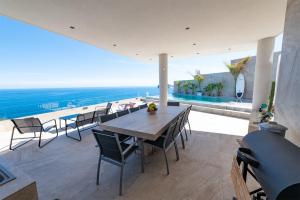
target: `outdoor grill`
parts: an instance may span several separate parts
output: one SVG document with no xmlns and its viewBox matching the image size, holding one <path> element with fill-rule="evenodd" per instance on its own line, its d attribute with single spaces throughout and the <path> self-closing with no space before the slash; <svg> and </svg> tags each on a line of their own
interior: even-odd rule
<svg viewBox="0 0 300 200">
<path fill-rule="evenodd" d="M 245 181 L 249 173 L 254 177 L 261 186 L 261 188 L 249 193 L 256 196 L 254 199 L 261 199 L 265 195 L 267 199 L 274 200 L 293 200 L 300 199 L 300 148 L 281 136 L 265 131 L 256 131 L 245 136 L 242 141 L 242 148 L 239 149 L 237 155 L 237 160 L 239 164 L 243 163 L 242 174 Z"/>
</svg>

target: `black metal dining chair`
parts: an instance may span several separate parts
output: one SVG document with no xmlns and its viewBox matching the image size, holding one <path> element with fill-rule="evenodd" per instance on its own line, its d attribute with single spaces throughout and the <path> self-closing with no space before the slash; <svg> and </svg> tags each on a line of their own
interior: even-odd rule
<svg viewBox="0 0 300 200">
<path fill-rule="evenodd" d="M 96 181 L 97 185 L 99 185 L 99 181 L 101 162 L 103 160 L 112 164 L 120 167 L 121 169 L 120 174 L 119 191 L 119 195 L 122 195 L 123 185 L 122 187 L 123 179 L 123 172 L 126 159 L 139 147 L 135 144 L 137 143 L 128 144 L 121 142 L 120 143 L 119 135 L 108 131 L 104 131 L 93 129 L 92 130 L 93 134 L 99 146 L 100 153 L 99 156 L 97 172 L 97 177 Z"/>
<path fill-rule="evenodd" d="M 169 149 L 173 146 L 175 147 L 176 158 L 177 162 L 179 160 L 179 156 L 176 140 L 174 140 L 174 132 L 177 122 L 178 121 L 175 121 L 171 123 L 171 124 L 168 128 L 165 134 L 164 134 L 154 141 L 149 140 L 143 141 L 155 147 L 163 150 L 164 155 L 166 164 L 167 174 L 168 176 L 169 174 L 169 166 L 167 156 L 166 154 Z"/>
<path fill-rule="evenodd" d="M 129 114 L 129 110 L 127 108 L 126 110 L 120 111 L 119 111 L 115 114 L 117 114 L 117 117 L 119 117 Z"/>
<path fill-rule="evenodd" d="M 147 104 L 143 104 L 139 106 L 139 109 L 144 109 L 148 107 L 148 105 Z"/>
<path fill-rule="evenodd" d="M 134 107 L 129 109 L 130 113 L 131 113 L 135 112 L 139 110 L 139 107 Z"/>
<path fill-rule="evenodd" d="M 184 118 L 183 123 L 183 127 L 186 134 L 186 129 L 185 127 L 188 123 L 189 129 L 190 134 L 192 134 L 191 129 L 191 128 L 189 120 L 189 116 L 192 106 L 191 104 L 187 109 L 186 109 Z M 186 141 L 187 139 L 187 133 L 186 135 Z"/>
<path fill-rule="evenodd" d="M 167 104 L 167 106 L 180 106 L 180 102 L 170 101 L 168 101 Z"/>
<path fill-rule="evenodd" d="M 9 148 L 10 150 L 14 150 L 20 147 L 29 142 L 33 139 L 35 138 L 39 138 L 39 142 L 38 145 L 41 149 L 43 147 L 55 139 L 58 135 L 58 131 L 56 121 L 57 120 L 53 119 L 43 123 L 38 119 L 40 118 L 29 117 L 31 118 L 15 119 L 11 119 L 14 125 L 13 127 Z M 49 140 L 42 145 L 42 133 L 47 132 L 48 132 L 55 127 L 56 132 L 56 136 L 53 138 Z M 34 135 L 35 136 L 31 137 L 14 138 L 15 129 L 17 129 L 20 134 L 33 133 Z M 13 140 L 19 140 L 21 139 L 30 139 L 17 146 L 16 145 L 13 149 L 12 144 Z M 40 133 L 38 137 L 36 135 L 37 132 Z"/>
<path fill-rule="evenodd" d="M 103 123 L 117 118 L 117 116 L 118 118 L 117 113 L 111 113 L 113 114 L 104 115 L 100 116 L 99 119 L 100 123 Z M 118 134 L 119 136 L 120 141 L 123 142 L 127 141 L 131 139 L 132 139 L 132 137 L 127 135 L 122 134 Z"/>
<path fill-rule="evenodd" d="M 185 149 L 185 144 L 183 136 L 183 131 L 182 133 L 184 121 L 185 112 L 182 112 L 178 117 L 176 120 L 177 120 L 177 123 L 173 133 L 174 140 L 176 140 L 180 137 L 182 145 L 182 148 Z"/>
</svg>

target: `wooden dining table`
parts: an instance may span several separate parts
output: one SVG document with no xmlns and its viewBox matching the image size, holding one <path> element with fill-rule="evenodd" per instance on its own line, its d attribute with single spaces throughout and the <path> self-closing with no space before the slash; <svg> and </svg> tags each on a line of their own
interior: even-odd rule
<svg viewBox="0 0 300 200">
<path fill-rule="evenodd" d="M 101 129 L 121 134 L 132 136 L 138 138 L 138 143 L 141 153 L 142 172 L 144 172 L 144 147 L 143 140 L 150 140 L 154 141 L 165 132 L 168 128 L 171 122 L 178 117 L 181 113 L 185 111 L 188 107 L 187 105 L 181 105 L 179 106 L 170 106 L 158 107 L 158 110 L 154 114 L 150 114 L 146 109 L 142 109 L 132 113 L 114 119 L 100 124 Z"/>
</svg>

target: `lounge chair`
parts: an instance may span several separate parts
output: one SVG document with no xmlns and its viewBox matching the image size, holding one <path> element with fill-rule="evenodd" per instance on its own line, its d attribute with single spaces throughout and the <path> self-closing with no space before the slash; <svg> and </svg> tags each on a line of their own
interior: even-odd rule
<svg viewBox="0 0 300 200">
<path fill-rule="evenodd" d="M 95 118 L 95 115 L 96 111 L 92 111 L 94 112 L 90 112 L 82 114 L 77 115 L 76 120 L 70 119 L 66 120 L 65 132 L 66 136 L 72 139 L 79 141 L 81 141 L 81 132 L 94 127 L 97 125 L 93 126 L 91 126 L 83 128 L 81 127 L 95 123 L 98 118 Z M 78 138 L 68 135 L 68 131 L 67 133 L 68 127 L 70 127 L 74 129 L 77 129 L 78 133 Z M 71 121 L 71 123 L 68 123 L 68 121 Z"/>
<path fill-rule="evenodd" d="M 58 131 L 57 127 L 56 120 L 53 119 L 43 123 L 37 118 L 31 117 L 30 118 L 16 119 L 11 119 L 14 125 L 12 132 L 9 149 L 14 150 L 30 141 L 35 138 L 39 138 L 39 142 L 38 145 L 41 149 L 43 147 L 53 140 L 58 136 Z M 55 127 L 56 132 L 56 136 L 48 141 L 42 145 L 42 133 L 44 132 L 48 132 Z M 14 138 L 15 129 L 17 129 L 20 134 L 31 133 L 35 136 L 32 137 Z M 12 148 L 12 144 L 13 140 L 19 140 L 22 139 L 30 139 L 25 142 Z M 40 132 L 39 136 L 36 136 L 37 131 L 39 134 Z M 49 123 L 53 122 L 52 123 L 52 124 Z"/>
<path fill-rule="evenodd" d="M 95 113 L 94 117 L 95 117 L 94 121 L 96 121 L 100 118 L 98 117 L 102 115 L 106 115 L 110 113 L 111 113 L 112 109 L 111 106 L 112 108 L 112 103 L 108 102 L 106 106 L 96 106 L 95 109 Z"/>
<path fill-rule="evenodd" d="M 121 142 L 120 143 L 119 135 L 108 131 L 104 131 L 93 129 L 93 134 L 96 140 L 99 147 L 99 156 L 98 163 L 96 184 L 99 185 L 99 181 L 101 162 L 103 160 L 112 164 L 120 167 L 121 169 L 120 173 L 119 192 L 120 197 L 122 194 L 123 186 L 122 188 L 123 178 L 123 170 L 125 163 L 126 159 L 139 147 L 135 144 L 137 143 L 128 144 Z"/>
</svg>

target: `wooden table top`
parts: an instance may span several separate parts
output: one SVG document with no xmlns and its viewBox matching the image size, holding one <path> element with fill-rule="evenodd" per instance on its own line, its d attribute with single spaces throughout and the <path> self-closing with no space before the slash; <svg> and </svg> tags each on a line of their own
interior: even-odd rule
<svg viewBox="0 0 300 200">
<path fill-rule="evenodd" d="M 147 111 L 147 109 L 143 109 L 106 122 L 100 124 L 100 128 L 104 130 L 136 137 L 151 140 L 155 140 L 167 129 L 169 124 L 182 112 L 187 109 L 188 105 L 183 105 L 179 106 L 175 106 L 159 107 L 156 113 L 151 115 Z"/>
</svg>

